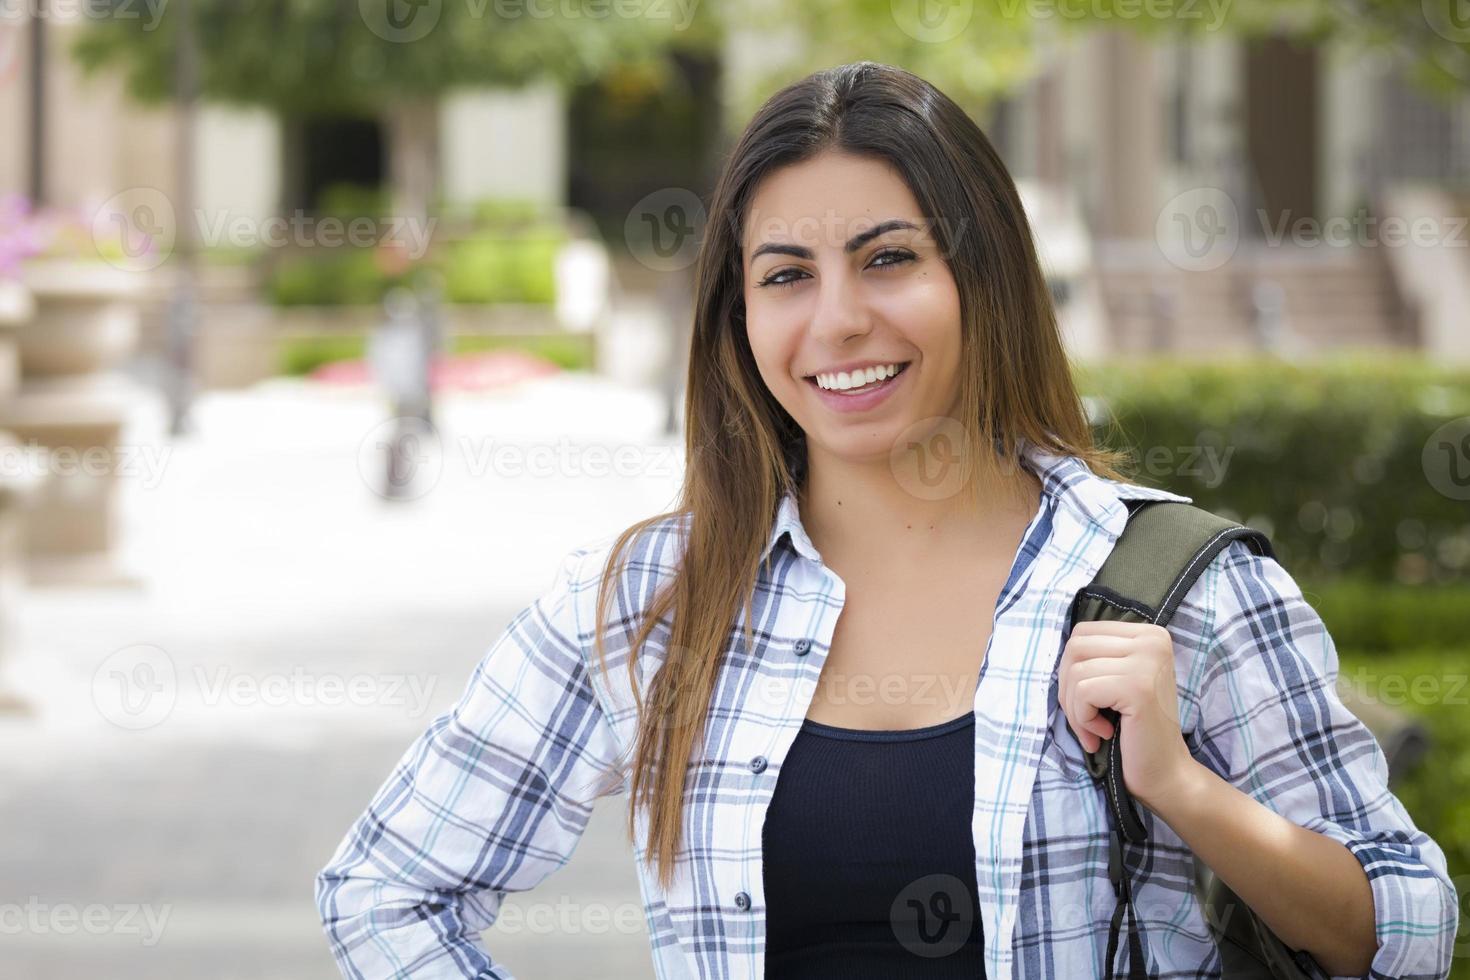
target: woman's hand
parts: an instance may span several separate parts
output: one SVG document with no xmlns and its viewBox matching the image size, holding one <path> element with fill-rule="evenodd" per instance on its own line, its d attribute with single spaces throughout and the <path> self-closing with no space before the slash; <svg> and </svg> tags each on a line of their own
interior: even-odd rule
<svg viewBox="0 0 1470 980">
<path fill-rule="evenodd" d="M 1102 707 L 1117 710 L 1123 731 L 1121 748 L 1124 784 L 1138 801 L 1157 813 L 1159 803 L 1184 782 L 1198 764 L 1191 756 L 1180 729 L 1175 674 L 1175 657 L 1171 635 L 1164 626 L 1110 621 L 1088 621 L 1076 623 L 1063 650 L 1059 671 L 1059 705 L 1083 749 L 1092 753 L 1104 738 L 1113 738 L 1113 724 L 1098 712 Z"/>
</svg>

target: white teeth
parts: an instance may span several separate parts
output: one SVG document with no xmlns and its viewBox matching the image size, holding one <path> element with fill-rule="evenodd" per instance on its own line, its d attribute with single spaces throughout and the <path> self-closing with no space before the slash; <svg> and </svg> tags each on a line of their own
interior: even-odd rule
<svg viewBox="0 0 1470 980">
<path fill-rule="evenodd" d="M 878 366 L 874 366 L 852 372 L 823 373 L 815 376 L 820 387 L 827 390 L 843 390 L 862 387 L 884 378 L 891 377 L 898 373 L 902 362 Z"/>
</svg>

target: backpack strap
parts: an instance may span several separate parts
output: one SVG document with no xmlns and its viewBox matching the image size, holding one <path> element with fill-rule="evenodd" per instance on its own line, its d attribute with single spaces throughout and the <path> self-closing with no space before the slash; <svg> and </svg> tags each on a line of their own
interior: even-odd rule
<svg viewBox="0 0 1470 980">
<path fill-rule="evenodd" d="M 1276 557 L 1267 535 L 1190 504 L 1165 500 L 1128 500 L 1129 517 L 1124 529 L 1094 580 L 1076 594 L 1070 622 L 1115 621 L 1167 625 L 1181 602 L 1210 561 L 1236 539 L 1244 541 L 1257 555 Z M 1123 845 L 1147 840 L 1147 831 L 1122 775 L 1120 715 L 1109 707 L 1099 712 L 1113 725 L 1114 737 L 1101 740 L 1097 750 L 1086 754 L 1088 771 L 1104 788 L 1111 817 L 1109 876 L 1119 901 L 1111 921 L 1107 954 L 1107 980 L 1113 980 L 1122 916 L 1126 908 L 1129 920 L 1129 980 L 1147 980 L 1142 944 L 1137 927 Z"/>
</svg>

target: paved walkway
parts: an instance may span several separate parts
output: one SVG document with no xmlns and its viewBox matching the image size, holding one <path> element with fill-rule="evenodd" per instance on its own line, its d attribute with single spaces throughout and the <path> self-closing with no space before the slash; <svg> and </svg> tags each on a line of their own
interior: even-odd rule
<svg viewBox="0 0 1470 980">
<path fill-rule="evenodd" d="M 562 375 L 495 394 L 453 398 L 436 407 L 442 447 L 420 454 L 433 486 L 412 502 L 388 502 L 373 491 L 383 406 L 370 391 L 324 391 L 299 382 L 273 382 L 247 392 L 210 394 L 195 406 L 196 433 L 172 443 L 164 437 L 161 406 L 145 405 L 127 442 L 140 448 L 137 470 L 123 482 L 123 561 L 141 583 L 137 589 L 32 591 L 23 597 L 2 668 L 6 686 L 33 704 L 32 718 L 0 717 L 0 974 L 28 978 L 336 978 L 312 901 L 313 876 L 414 736 L 458 697 L 475 663 L 516 612 L 549 585 L 558 559 L 572 547 L 672 505 L 679 485 L 680 449 L 661 432 L 666 414 L 658 394 L 582 375 Z M 531 893 L 513 897 L 486 944 L 522 980 L 650 976 L 650 959 L 621 798 L 601 806 L 572 862 Z"/>
</svg>

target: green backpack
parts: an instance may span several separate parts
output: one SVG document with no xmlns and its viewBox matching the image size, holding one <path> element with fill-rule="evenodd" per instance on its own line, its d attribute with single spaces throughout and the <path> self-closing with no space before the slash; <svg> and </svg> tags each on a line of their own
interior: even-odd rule
<svg viewBox="0 0 1470 980">
<path fill-rule="evenodd" d="M 1234 539 L 1241 539 L 1258 555 L 1275 558 L 1269 539 L 1259 531 L 1234 523 L 1196 506 L 1175 501 L 1130 500 L 1128 521 L 1108 559 L 1090 584 L 1079 591 L 1073 605 L 1072 623 L 1101 620 L 1167 625 L 1182 600 L 1208 563 Z M 1287 946 L 1202 862 L 1197 861 L 1196 892 L 1221 956 L 1223 980 L 1310 980 Z M 1099 712 L 1111 722 L 1117 735 L 1102 741 L 1096 752 L 1086 753 L 1088 771 L 1104 787 L 1111 817 L 1109 876 L 1119 900 L 1111 922 L 1107 954 L 1107 980 L 1113 980 L 1121 919 L 1126 908 L 1129 921 L 1128 980 L 1147 980 L 1143 950 L 1136 923 L 1128 870 L 1123 859 L 1123 842 L 1141 843 L 1147 835 L 1134 801 L 1122 779 L 1106 778 L 1114 767 L 1121 776 L 1120 719 L 1116 711 L 1106 707 Z"/>
</svg>

